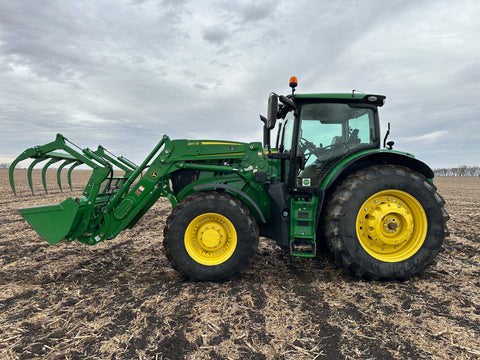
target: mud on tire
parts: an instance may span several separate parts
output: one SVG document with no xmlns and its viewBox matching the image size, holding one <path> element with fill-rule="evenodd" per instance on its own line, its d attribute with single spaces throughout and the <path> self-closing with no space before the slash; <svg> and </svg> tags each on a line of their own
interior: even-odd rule
<svg viewBox="0 0 480 360">
<path fill-rule="evenodd" d="M 441 248 L 444 237 L 448 235 L 446 223 L 449 217 L 444 208 L 444 199 L 436 192 L 436 188 L 421 175 L 405 167 L 389 165 L 376 165 L 350 174 L 334 191 L 329 198 L 325 213 L 323 228 L 323 235 L 336 262 L 359 277 L 374 280 L 405 280 L 420 274 L 430 265 Z"/>
<path fill-rule="evenodd" d="M 227 193 L 211 191 L 192 194 L 181 201 L 173 210 L 167 221 L 164 231 L 164 251 L 169 261 L 175 269 L 190 279 L 204 281 L 222 281 L 230 279 L 238 275 L 245 266 L 249 264 L 257 250 L 259 235 L 258 227 L 248 208 L 238 199 Z"/>
</svg>

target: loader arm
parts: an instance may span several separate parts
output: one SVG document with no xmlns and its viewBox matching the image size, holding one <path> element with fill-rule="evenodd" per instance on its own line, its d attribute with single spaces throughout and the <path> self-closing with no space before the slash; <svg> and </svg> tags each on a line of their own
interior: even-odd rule
<svg viewBox="0 0 480 360">
<path fill-rule="evenodd" d="M 130 176 L 124 185 L 108 203 L 103 210 L 103 221 L 94 238 L 95 242 L 113 238 L 119 234 L 123 229 L 133 227 L 160 197 L 166 197 L 173 207 L 188 194 L 199 190 L 219 188 L 226 189 L 246 199 L 251 199 L 247 203 L 258 217 L 265 221 L 264 213 L 269 214 L 269 208 L 268 195 L 264 195 L 261 202 L 262 210 L 243 190 L 249 191 L 252 197 L 259 198 L 256 194 L 262 192 L 263 184 L 249 185 L 254 182 L 254 169 L 263 169 L 268 167 L 266 156 L 261 149 L 261 143 L 215 142 L 207 141 L 171 140 L 165 135 L 145 160 Z M 179 194 L 175 194 L 170 185 L 171 177 L 174 172 L 188 169 L 198 171 L 203 179 L 190 184 Z M 93 241 L 92 236 L 88 239 L 79 238 L 80 241 Z M 219 181 L 233 185 L 218 185 Z M 194 187 L 198 185 L 212 184 L 198 188 Z"/>
<path fill-rule="evenodd" d="M 80 151 L 72 148 L 69 141 L 59 133 L 56 140 L 43 146 L 38 146 L 25 150 L 10 166 L 10 178 L 12 189 L 15 193 L 13 178 L 14 168 L 19 162 L 28 158 L 34 159 L 28 170 L 29 185 L 33 193 L 32 176 L 33 167 L 39 163 L 48 160 L 42 171 L 42 182 L 46 191 L 46 173 L 48 168 L 56 163 L 62 162 L 57 171 L 57 182 L 61 190 L 60 171 L 69 165 L 68 178 L 71 187 L 71 170 L 80 165 L 86 165 L 92 168 L 92 174 L 83 192 L 82 197 L 68 199 L 61 203 L 42 207 L 19 209 L 22 215 L 43 238 L 53 245 L 64 238 L 70 241 L 77 239 L 81 242 L 92 245 L 104 240 L 115 238 L 123 229 L 133 227 L 160 197 L 166 197 L 174 208 L 181 199 L 194 192 L 215 189 L 229 192 L 243 200 L 260 222 L 265 223 L 270 216 L 270 202 L 261 182 L 257 182 L 255 173 L 268 171 L 269 163 L 260 143 L 248 143 L 220 141 L 212 141 L 170 140 L 165 134 L 141 164 L 137 166 L 125 158 L 115 156 L 101 146 L 94 151 L 87 148 Z M 200 179 L 191 182 L 179 193 L 174 193 L 171 187 L 172 173 L 184 170 L 197 171 L 200 175 Z M 114 178 L 112 164 L 123 170 L 123 176 Z"/>
</svg>

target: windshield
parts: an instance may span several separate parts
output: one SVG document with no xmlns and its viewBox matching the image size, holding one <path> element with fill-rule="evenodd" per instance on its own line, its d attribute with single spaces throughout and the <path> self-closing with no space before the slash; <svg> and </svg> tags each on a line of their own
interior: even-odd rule
<svg viewBox="0 0 480 360">
<path fill-rule="evenodd" d="M 326 146 L 342 142 L 350 146 L 361 143 L 370 144 L 375 142 L 373 109 L 367 108 L 353 108 L 346 104 L 307 104 L 302 107 L 301 116 L 300 136 L 307 138 L 318 146 Z"/>
</svg>

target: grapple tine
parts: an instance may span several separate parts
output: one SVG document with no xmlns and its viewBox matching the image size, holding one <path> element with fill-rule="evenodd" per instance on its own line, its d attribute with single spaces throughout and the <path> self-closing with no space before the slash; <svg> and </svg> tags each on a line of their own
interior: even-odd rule
<svg viewBox="0 0 480 360">
<path fill-rule="evenodd" d="M 84 162 L 78 161 L 77 161 L 69 168 L 68 173 L 68 183 L 71 191 L 73 191 L 72 187 L 71 178 L 71 174 L 74 168 L 82 164 Z"/>
<path fill-rule="evenodd" d="M 30 165 L 27 171 L 28 183 L 32 193 L 34 195 L 32 179 L 32 171 L 35 165 L 45 160 L 45 158 L 36 158 Z"/>
<path fill-rule="evenodd" d="M 18 163 L 28 158 L 36 153 L 36 149 L 35 148 L 31 148 L 26 150 L 14 160 L 11 164 L 9 168 L 9 177 L 10 185 L 14 194 L 15 195 L 16 195 L 16 191 L 14 183 L 14 170 Z"/>
<path fill-rule="evenodd" d="M 16 166 L 22 159 L 16 158 L 11 164 L 9 168 L 9 179 L 11 188 L 14 194 L 15 196 L 16 194 L 16 193 L 14 181 L 14 170 Z"/>
<path fill-rule="evenodd" d="M 57 181 L 60 191 L 63 192 L 61 184 L 61 172 L 66 165 L 70 164 L 75 161 L 74 160 L 68 159 L 61 164 L 57 170 Z"/>
<path fill-rule="evenodd" d="M 47 195 L 48 193 L 46 182 L 46 172 L 49 166 L 61 160 L 62 159 L 51 158 L 45 165 L 42 170 L 42 184 Z"/>
</svg>

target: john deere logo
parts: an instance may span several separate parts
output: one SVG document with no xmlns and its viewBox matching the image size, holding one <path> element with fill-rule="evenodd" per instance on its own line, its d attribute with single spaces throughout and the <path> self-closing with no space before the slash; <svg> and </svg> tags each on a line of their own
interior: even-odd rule
<svg viewBox="0 0 480 360">
<path fill-rule="evenodd" d="M 152 178 L 157 178 L 158 174 L 156 172 L 152 172 L 151 175 Z"/>
<path fill-rule="evenodd" d="M 311 186 L 311 182 L 310 178 L 305 178 L 303 179 L 302 180 L 302 185 L 306 187 Z"/>
</svg>

